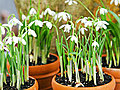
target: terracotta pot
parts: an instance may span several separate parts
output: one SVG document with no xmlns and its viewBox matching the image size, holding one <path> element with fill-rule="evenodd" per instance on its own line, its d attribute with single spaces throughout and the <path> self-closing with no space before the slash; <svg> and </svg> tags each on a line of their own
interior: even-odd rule
<svg viewBox="0 0 120 90">
<path fill-rule="evenodd" d="M 114 76 L 116 83 L 116 85 L 115 90 L 120 90 L 120 69 L 112 68 L 107 68 L 103 67 L 103 71 L 106 72 L 107 72 Z M 106 57 L 106 54 L 105 54 L 103 55 L 102 56 L 102 57 Z"/>
<path fill-rule="evenodd" d="M 35 81 L 35 82 L 33 86 L 27 89 L 24 90 L 38 90 L 38 83 L 36 79 L 30 76 L 29 77 L 36 80 Z"/>
<path fill-rule="evenodd" d="M 78 87 L 73 87 L 62 85 L 56 82 L 55 80 L 56 76 L 54 76 L 52 80 L 52 84 L 53 90 L 114 90 L 115 86 L 115 80 L 113 76 L 107 73 L 105 73 L 111 76 L 112 77 L 112 81 L 104 85 L 93 87 L 80 87 L 76 88 Z M 59 73 L 58 75 L 60 75 Z"/>
<path fill-rule="evenodd" d="M 49 64 L 43 65 L 33 66 L 29 66 L 29 72 L 30 76 L 31 76 L 37 79 L 39 86 L 39 90 L 47 90 L 52 88 L 51 84 L 53 76 L 59 72 L 59 57 L 58 56 L 54 54 L 49 54 L 52 55 L 53 55 L 57 57 L 57 60 L 54 62 Z"/>
</svg>

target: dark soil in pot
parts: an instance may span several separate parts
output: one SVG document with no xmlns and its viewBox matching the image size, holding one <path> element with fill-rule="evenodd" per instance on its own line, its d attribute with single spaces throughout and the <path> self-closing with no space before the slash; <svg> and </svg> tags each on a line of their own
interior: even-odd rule
<svg viewBox="0 0 120 90">
<path fill-rule="evenodd" d="M 21 89 L 20 90 L 28 89 L 29 88 L 33 86 L 35 82 L 35 80 L 30 78 L 29 77 L 29 81 L 27 83 L 26 81 L 24 85 L 21 85 Z M 18 90 L 15 85 L 15 87 L 11 87 L 10 84 L 10 77 L 7 77 L 6 83 L 7 83 L 6 85 L 4 82 L 3 86 L 4 84 L 3 90 Z"/>
<path fill-rule="evenodd" d="M 58 75 L 57 74 L 55 79 L 57 83 L 58 82 L 60 84 L 67 86 L 75 87 L 76 86 L 75 82 L 75 78 L 76 78 L 74 74 L 72 76 L 72 82 L 70 82 L 68 81 L 68 77 L 64 78 L 66 77 L 61 77 Z M 96 85 L 95 85 L 93 80 L 89 81 L 86 81 L 86 74 L 81 72 L 79 72 L 80 76 L 80 80 L 81 82 L 84 86 L 85 87 L 92 87 L 96 86 Z M 108 83 L 112 80 L 111 76 L 110 76 L 106 74 L 104 74 L 104 82 L 101 81 L 99 76 L 97 72 L 97 79 L 96 77 L 97 83 L 97 87 L 98 86 L 103 85 Z M 77 86 L 79 87 L 83 87 L 83 86 L 79 85 L 81 86 Z"/>
<path fill-rule="evenodd" d="M 106 57 L 102 57 L 102 66 L 108 68 L 109 68 L 109 63 L 110 63 L 109 61 L 107 65 L 107 62 Z M 110 68 L 120 68 L 120 66 L 114 66 L 114 63 L 112 59 L 112 64 Z M 116 62 L 117 62 L 117 61 L 116 60 Z M 120 63 L 120 62 L 119 61 L 119 63 Z"/>
<path fill-rule="evenodd" d="M 47 57 L 47 64 L 49 64 L 55 62 L 57 59 L 57 57 L 53 55 L 50 55 L 48 59 Z M 41 57 L 38 57 L 38 61 L 37 65 L 44 65 L 42 62 L 42 61 Z M 35 62 L 29 62 L 30 66 L 35 66 Z"/>
</svg>

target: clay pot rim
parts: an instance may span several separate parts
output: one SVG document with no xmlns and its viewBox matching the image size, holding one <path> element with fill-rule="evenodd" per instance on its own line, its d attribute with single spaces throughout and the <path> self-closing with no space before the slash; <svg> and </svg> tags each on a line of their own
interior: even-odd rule
<svg viewBox="0 0 120 90">
<path fill-rule="evenodd" d="M 38 83 L 36 79 L 34 77 L 30 76 L 28 77 L 31 78 L 35 80 L 35 82 L 33 86 L 27 89 L 24 90 L 29 90 L 30 88 L 30 90 L 35 87 L 36 87 L 36 84 L 38 88 Z"/>
<path fill-rule="evenodd" d="M 56 82 L 55 77 L 56 79 L 56 75 L 53 77 L 52 82 L 53 82 L 62 87 L 68 87 L 72 89 L 82 88 L 87 89 L 87 88 L 91 89 L 92 88 L 103 87 L 104 85 L 104 87 L 112 83 L 112 82 L 116 82 L 115 81 L 114 77 L 110 74 L 106 72 L 103 73 L 110 75 L 112 78 L 112 80 L 108 83 L 103 85 L 92 87 L 73 87 L 62 85 Z M 61 73 L 57 74 L 60 75 L 60 74 Z"/>
<path fill-rule="evenodd" d="M 120 68 L 113 68 L 101 67 L 104 69 L 115 70 L 119 70 L 120 72 Z M 107 55 L 108 54 L 103 54 L 102 57 L 106 57 Z"/>
<path fill-rule="evenodd" d="M 43 67 L 47 65 L 48 66 L 53 64 L 54 63 L 58 62 L 59 61 L 59 57 L 55 54 L 53 53 L 49 53 L 49 54 L 54 56 L 58 59 L 57 60 L 51 63 L 43 65 L 37 65 L 33 66 L 29 66 L 29 68 L 36 67 L 41 67 L 44 66 Z"/>
</svg>

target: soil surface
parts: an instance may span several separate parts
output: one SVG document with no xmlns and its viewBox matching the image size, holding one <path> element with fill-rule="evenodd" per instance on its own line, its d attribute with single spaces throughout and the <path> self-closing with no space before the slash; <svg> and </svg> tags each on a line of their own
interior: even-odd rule
<svg viewBox="0 0 120 90">
<path fill-rule="evenodd" d="M 26 81 L 24 85 L 21 85 L 21 89 L 20 90 L 28 89 L 29 88 L 33 86 L 35 82 L 35 80 L 30 78 L 29 77 L 29 81 L 27 83 Z M 7 83 L 6 85 L 4 82 L 3 86 L 4 84 L 3 90 L 18 90 L 15 85 L 15 87 L 10 86 L 10 77 L 7 77 L 6 83 Z"/>
<path fill-rule="evenodd" d="M 102 66 L 108 68 L 109 68 L 109 66 L 110 60 L 107 65 L 106 57 L 102 57 Z M 115 66 L 113 61 L 112 59 L 112 64 L 110 68 L 120 68 L 120 64 L 119 66 Z M 117 62 L 117 61 L 116 60 L 116 62 Z M 120 62 L 119 61 L 119 63 L 120 63 Z M 117 64 L 116 63 L 116 65 L 117 65 Z"/>
<path fill-rule="evenodd" d="M 57 59 L 57 57 L 53 55 L 50 55 L 48 59 L 47 57 L 47 64 L 49 64 L 55 62 Z M 42 62 L 41 57 L 38 57 L 38 61 L 37 65 L 44 65 Z M 29 66 L 35 66 L 35 62 L 29 62 Z"/>
<path fill-rule="evenodd" d="M 89 81 L 86 81 L 86 74 L 81 72 L 79 72 L 80 76 L 80 80 L 83 85 L 80 85 L 79 83 L 78 87 L 84 87 L 82 86 L 87 87 L 91 87 L 103 85 L 109 83 L 112 79 L 110 78 L 112 77 L 106 74 L 104 74 L 104 81 L 101 81 L 99 76 L 97 72 L 97 79 L 96 77 L 97 83 L 97 85 L 95 85 L 93 80 Z M 72 76 L 72 82 L 70 82 L 68 81 L 68 77 L 64 78 L 66 77 L 61 77 L 58 75 L 57 74 L 55 79 L 57 83 L 58 82 L 60 84 L 67 86 L 75 87 L 76 86 L 75 79 L 76 78 L 74 74 Z"/>
</svg>

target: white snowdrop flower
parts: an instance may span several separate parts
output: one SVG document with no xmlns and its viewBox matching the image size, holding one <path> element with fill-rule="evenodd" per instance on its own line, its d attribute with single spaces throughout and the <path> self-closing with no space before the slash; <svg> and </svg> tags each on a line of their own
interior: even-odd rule
<svg viewBox="0 0 120 90">
<path fill-rule="evenodd" d="M 56 14 L 54 18 L 54 20 L 55 20 L 59 19 L 59 23 L 62 19 L 65 21 L 67 21 L 67 19 L 70 19 L 70 14 L 69 14 L 65 12 L 61 12 L 57 14 Z"/>
<path fill-rule="evenodd" d="M 31 15 L 35 15 L 37 13 L 35 9 L 33 8 L 32 7 L 29 13 Z"/>
<path fill-rule="evenodd" d="M 9 52 L 8 48 L 7 47 L 3 47 L 4 50 L 8 52 Z"/>
<path fill-rule="evenodd" d="M 11 46 L 12 42 L 12 37 L 8 37 L 6 43 L 6 44 L 10 44 Z"/>
<path fill-rule="evenodd" d="M 43 12 L 38 16 L 41 18 L 43 18 L 44 12 Z"/>
<path fill-rule="evenodd" d="M 120 0 L 111 0 L 110 4 L 112 4 L 114 2 L 116 6 L 119 4 L 120 4 Z"/>
<path fill-rule="evenodd" d="M 110 24 L 105 21 L 99 21 L 95 23 L 94 26 L 96 26 L 96 31 L 97 31 L 101 28 L 107 29 L 107 26 L 105 26 Z"/>
<path fill-rule="evenodd" d="M 2 26 L 0 26 L 1 34 L 4 35 L 5 33 L 5 28 Z"/>
<path fill-rule="evenodd" d="M 86 28 L 88 25 L 89 27 L 92 26 L 93 22 L 94 21 L 87 21 L 84 23 Z"/>
<path fill-rule="evenodd" d="M 13 36 L 13 41 L 15 44 L 18 43 L 19 39 L 19 37 Z"/>
<path fill-rule="evenodd" d="M 67 0 L 64 2 L 69 4 L 67 5 L 78 4 L 76 1 L 71 0 Z"/>
<path fill-rule="evenodd" d="M 22 15 L 22 19 L 23 21 L 27 18 L 26 17 L 23 13 Z"/>
<path fill-rule="evenodd" d="M 37 26 L 42 27 L 43 26 L 43 22 L 39 20 L 35 20 L 35 25 L 39 25 Z"/>
<path fill-rule="evenodd" d="M 73 35 L 71 36 L 70 36 L 66 39 L 68 40 L 69 39 L 73 42 L 74 40 L 77 45 L 78 41 L 78 38 Z"/>
<path fill-rule="evenodd" d="M 47 24 L 46 25 L 50 30 L 52 27 L 52 23 L 47 21 L 42 22 Z"/>
<path fill-rule="evenodd" d="M 64 32 L 66 32 L 70 33 L 71 27 L 71 25 L 67 24 L 65 24 L 59 27 L 59 29 L 60 29 L 64 28 Z"/>
<path fill-rule="evenodd" d="M 34 22 L 36 26 L 37 24 L 38 26 L 41 27 L 43 26 L 43 22 L 38 20 L 34 20 L 36 21 L 32 21 L 28 26 L 32 26 L 33 24 Z"/>
<path fill-rule="evenodd" d="M 20 24 L 18 25 L 23 26 L 23 24 L 15 17 L 11 19 L 8 23 L 10 26 L 11 24 L 11 27 L 14 25 Z"/>
<path fill-rule="evenodd" d="M 97 47 L 95 46 L 99 47 L 99 45 L 95 40 L 92 44 L 93 47 Z"/>
<path fill-rule="evenodd" d="M 77 20 L 76 24 L 77 23 L 78 23 L 80 20 L 82 24 L 83 23 L 87 22 L 88 17 L 84 17 L 84 18 Z"/>
<path fill-rule="evenodd" d="M 23 35 L 22 33 L 22 38 L 25 38 L 23 37 L 27 34 L 27 30 Z"/>
<path fill-rule="evenodd" d="M 45 16 L 47 13 L 52 16 L 54 16 L 56 13 L 49 8 L 47 8 L 44 13 Z"/>
<path fill-rule="evenodd" d="M 37 37 L 37 35 L 34 30 L 28 29 L 28 35 L 32 35 L 33 37 Z"/>
<path fill-rule="evenodd" d="M 88 31 L 88 29 L 84 28 L 82 28 L 80 29 L 82 34 L 84 35 L 84 32 L 85 30 Z"/>
<path fill-rule="evenodd" d="M 120 14 L 117 15 L 120 16 Z"/>
<path fill-rule="evenodd" d="M 26 45 L 26 41 L 22 38 L 19 38 L 19 41 L 22 42 L 23 45 Z"/>
<path fill-rule="evenodd" d="M 104 14 L 103 15 L 109 12 L 108 11 L 108 10 L 104 8 L 101 8 L 100 10 L 100 14 Z"/>
</svg>

